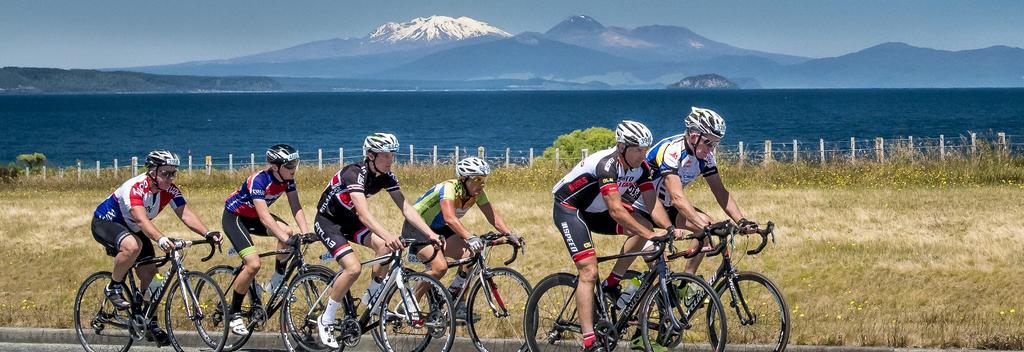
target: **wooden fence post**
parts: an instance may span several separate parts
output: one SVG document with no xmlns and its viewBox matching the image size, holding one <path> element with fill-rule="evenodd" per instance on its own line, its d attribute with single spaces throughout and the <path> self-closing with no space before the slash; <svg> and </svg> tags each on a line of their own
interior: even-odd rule
<svg viewBox="0 0 1024 352">
<path fill-rule="evenodd" d="M 132 157 L 131 165 L 132 169 L 132 176 L 138 175 L 138 157 Z"/>
<path fill-rule="evenodd" d="M 856 161 L 856 138 L 851 136 L 850 141 L 850 162 L 853 163 Z"/>
<path fill-rule="evenodd" d="M 510 163 L 510 148 L 508 147 L 506 147 L 505 154 L 505 166 L 508 166 Z"/>
<path fill-rule="evenodd" d="M 455 150 L 453 160 L 452 158 L 452 163 L 454 164 L 458 162 L 460 154 L 459 146 L 455 146 Z"/>
<path fill-rule="evenodd" d="M 438 151 L 437 150 L 437 145 L 434 145 L 432 151 L 432 162 L 433 166 L 437 166 L 438 161 L 437 158 Z"/>
<path fill-rule="evenodd" d="M 255 168 L 255 155 L 254 153 L 250 153 L 250 172 L 254 172 Z"/>
<path fill-rule="evenodd" d="M 764 158 L 763 163 L 768 163 L 772 161 L 773 160 L 772 149 L 772 141 L 770 140 L 765 140 L 764 143 Z"/>
<path fill-rule="evenodd" d="M 42 179 L 45 181 L 47 177 L 47 167 L 48 166 L 44 165 L 42 167 Z"/>
<path fill-rule="evenodd" d="M 211 175 L 212 171 L 212 156 L 206 154 L 205 158 L 206 172 L 207 176 Z"/>
<path fill-rule="evenodd" d="M 945 150 L 944 135 L 940 134 L 939 138 L 940 150 L 940 160 L 945 160 Z"/>
<path fill-rule="evenodd" d="M 824 139 L 819 139 L 819 145 L 820 159 L 820 163 L 823 164 L 826 162 L 825 153 L 825 146 Z"/>
<path fill-rule="evenodd" d="M 192 161 L 193 161 L 192 155 L 188 155 L 188 173 L 191 177 L 193 169 L 193 165 Z M 135 162 L 136 164 L 135 157 L 133 157 L 133 162 L 132 160 L 133 167 L 134 169 Z"/>
<path fill-rule="evenodd" d="M 113 159 L 113 164 L 114 176 L 117 177 L 119 173 L 118 164 L 118 159 L 114 158 L 116 159 Z"/>
<path fill-rule="evenodd" d="M 976 145 L 976 133 L 972 132 L 970 133 L 971 145 L 971 152 L 972 154 L 976 153 L 977 150 Z"/>
<path fill-rule="evenodd" d="M 560 164 L 560 148 L 556 147 L 555 152 L 555 164 L 558 165 Z"/>
<path fill-rule="evenodd" d="M 799 160 L 798 145 L 798 140 L 793 140 L 793 162 L 797 162 Z"/>
<path fill-rule="evenodd" d="M 318 170 L 322 170 L 323 168 L 322 159 L 322 148 L 318 148 L 318 157 L 317 155 Z"/>
<path fill-rule="evenodd" d="M 95 164 L 96 165 L 95 172 L 96 177 L 99 178 L 100 176 L 100 170 L 101 168 L 100 161 L 97 160 Z"/>
<path fill-rule="evenodd" d="M 741 164 L 745 163 L 746 157 L 744 147 L 744 142 L 740 141 L 738 146 L 739 152 L 739 163 Z"/>
<path fill-rule="evenodd" d="M 531 166 L 532 168 L 534 161 L 534 148 L 530 147 L 532 148 L 529 148 L 529 166 Z"/>
<path fill-rule="evenodd" d="M 587 148 L 583 148 L 582 150 L 581 148 L 581 154 L 583 159 L 587 158 L 589 155 L 589 151 Z"/>
<path fill-rule="evenodd" d="M 483 146 L 479 146 L 477 150 L 478 152 L 478 157 L 482 159 L 486 160 L 486 152 L 484 147 Z"/>
<path fill-rule="evenodd" d="M 233 174 L 233 154 L 231 153 L 229 153 L 228 159 L 229 163 L 228 164 L 229 168 L 229 172 L 232 172 Z"/>
<path fill-rule="evenodd" d="M 82 165 L 81 161 L 76 161 L 77 169 L 77 181 L 80 182 L 81 182 L 81 171 Z"/>
<path fill-rule="evenodd" d="M 875 149 L 877 162 L 883 162 L 884 160 L 884 139 L 881 137 L 876 137 L 875 142 Z"/>
<path fill-rule="evenodd" d="M 1007 152 L 1008 150 L 1007 145 L 1006 136 L 1005 132 L 999 132 L 997 133 L 998 139 L 998 143 L 1000 152 Z"/>
<path fill-rule="evenodd" d="M 343 167 L 345 165 L 344 162 L 344 149 L 343 147 L 339 147 L 339 167 Z"/>
<path fill-rule="evenodd" d="M 414 150 L 414 146 L 415 145 L 411 144 L 409 146 L 409 163 L 410 165 L 414 164 L 415 160 L 414 157 L 415 155 Z"/>
</svg>

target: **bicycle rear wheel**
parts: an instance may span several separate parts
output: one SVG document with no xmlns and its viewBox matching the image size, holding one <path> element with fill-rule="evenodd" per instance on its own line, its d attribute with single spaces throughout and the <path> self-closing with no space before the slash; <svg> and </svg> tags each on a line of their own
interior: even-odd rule
<svg viewBox="0 0 1024 352">
<path fill-rule="evenodd" d="M 466 313 L 468 333 L 477 350 L 481 352 L 490 351 L 526 351 L 525 337 L 523 333 L 523 321 L 526 311 L 526 303 L 532 290 L 528 281 L 518 272 L 509 268 L 494 268 L 488 270 L 485 275 L 483 284 L 477 283 L 469 294 L 466 304 L 468 310 Z"/>
<path fill-rule="evenodd" d="M 455 333 L 454 305 L 451 296 L 446 287 L 434 278 L 422 273 L 404 273 L 404 291 L 396 283 L 387 287 L 383 293 L 376 313 L 381 321 L 374 332 L 373 337 L 382 350 L 402 352 L 411 351 L 449 351 L 454 343 Z M 414 291 L 422 285 L 426 287 L 423 296 L 413 299 Z M 414 315 L 410 310 L 417 311 Z"/>
<path fill-rule="evenodd" d="M 639 331 L 645 349 L 649 351 L 660 346 L 669 348 L 683 345 L 682 350 L 719 352 L 725 349 L 726 339 L 719 337 L 727 335 L 725 311 L 714 290 L 702 279 L 689 273 L 674 273 L 668 276 L 669 293 L 656 288 L 648 292 L 642 302 L 639 319 Z M 674 328 L 670 314 L 682 325 L 678 328 Z M 667 294 L 667 300 L 663 296 Z"/>
<path fill-rule="evenodd" d="M 132 337 L 131 318 L 129 310 L 117 310 L 109 301 L 103 292 L 105 287 L 112 281 L 110 272 L 97 272 L 86 278 L 77 292 L 74 307 L 74 325 L 77 337 L 85 350 L 90 352 L 123 351 L 128 351 L 134 342 Z"/>
<path fill-rule="evenodd" d="M 175 280 L 166 293 L 165 308 L 165 325 L 172 345 L 176 351 L 183 351 L 181 344 L 196 336 L 204 344 L 216 352 L 222 351 L 229 333 L 228 326 L 222 319 L 227 313 L 228 306 L 225 301 L 223 293 L 213 280 L 204 273 L 196 272 L 187 272 L 183 275 L 184 281 Z M 204 288 L 201 292 L 195 288 L 200 286 Z"/>
<path fill-rule="evenodd" d="M 580 351 L 582 347 L 582 339 L 581 326 L 578 320 L 575 296 L 577 276 L 567 273 L 556 273 L 542 279 L 532 291 L 526 305 L 524 319 L 524 333 L 528 350 L 536 352 L 545 351 Z"/>
<path fill-rule="evenodd" d="M 716 287 L 723 303 L 727 308 L 726 316 L 729 327 L 727 338 L 728 342 L 735 345 L 739 344 L 763 346 L 774 352 L 784 352 L 789 340 L 790 317 L 787 305 L 780 291 L 775 284 L 762 274 L 751 272 L 740 272 L 733 276 L 734 289 L 730 289 L 727 281 L 723 281 Z"/>
</svg>

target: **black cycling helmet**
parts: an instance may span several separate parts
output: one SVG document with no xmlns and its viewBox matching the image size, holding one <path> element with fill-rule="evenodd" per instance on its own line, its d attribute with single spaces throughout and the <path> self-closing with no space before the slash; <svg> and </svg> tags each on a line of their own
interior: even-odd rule
<svg viewBox="0 0 1024 352">
<path fill-rule="evenodd" d="M 297 150 L 293 147 L 287 144 L 278 144 L 269 148 L 266 153 L 268 163 L 278 165 L 282 165 L 294 161 L 299 160 L 299 155 Z"/>
</svg>

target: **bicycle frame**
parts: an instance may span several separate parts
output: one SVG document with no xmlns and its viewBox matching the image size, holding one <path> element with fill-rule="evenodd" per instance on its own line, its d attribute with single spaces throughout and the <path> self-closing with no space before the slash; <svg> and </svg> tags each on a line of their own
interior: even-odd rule
<svg viewBox="0 0 1024 352">
<path fill-rule="evenodd" d="M 250 296 L 252 300 L 252 307 L 258 307 L 264 310 L 266 319 L 272 316 L 284 305 L 284 297 L 288 287 L 284 283 L 289 282 L 297 270 L 301 273 L 305 272 L 308 264 L 304 263 L 303 256 L 304 249 L 289 248 L 265 252 L 259 254 L 259 258 L 274 256 L 285 254 L 289 255 L 286 260 L 288 263 L 281 285 L 277 287 L 268 300 L 265 309 L 258 290 L 256 280 L 253 279 L 248 290 Z M 228 291 L 233 286 L 236 279 L 243 266 L 240 265 L 234 268 L 232 280 L 228 287 Z M 251 329 L 261 322 L 250 318 L 247 328 Z"/>
<path fill-rule="evenodd" d="M 487 253 L 495 246 L 509 243 L 497 243 L 498 235 L 493 233 L 488 233 L 481 237 L 485 238 L 492 234 L 495 238 L 487 241 L 488 243 L 484 250 L 469 257 L 454 261 L 447 262 L 448 269 L 457 268 L 467 264 L 472 267 L 467 275 L 467 282 L 457 297 L 453 297 L 453 302 L 459 303 L 475 287 L 479 285 L 486 285 L 490 276 L 490 269 L 486 265 Z M 495 317 L 507 317 L 509 314 L 504 302 L 498 294 L 487 289 L 484 296 L 492 312 Z M 514 256 L 503 264 L 507 265 L 514 261 L 517 257 L 518 251 L 518 247 L 513 246 L 515 249 Z"/>
</svg>

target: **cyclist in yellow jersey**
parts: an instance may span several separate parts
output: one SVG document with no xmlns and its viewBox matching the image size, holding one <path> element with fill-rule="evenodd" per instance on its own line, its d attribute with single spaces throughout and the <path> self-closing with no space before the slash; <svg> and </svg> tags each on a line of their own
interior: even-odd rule
<svg viewBox="0 0 1024 352">
<path fill-rule="evenodd" d="M 508 235 L 510 241 L 522 243 L 522 238 L 513 234 L 490 202 L 484 190 L 486 179 L 491 169 L 485 160 L 475 157 L 469 157 L 459 161 L 456 166 L 456 178 L 442 182 L 432 187 L 415 202 L 414 207 L 435 233 L 446 238 L 444 256 L 437 256 L 427 264 L 427 274 L 440 280 L 448 271 L 446 257 L 461 259 L 485 248 L 483 240 L 472 233 L 460 220 L 475 204 L 498 232 Z M 463 266 L 449 288 L 455 298 L 467 280 L 468 266 Z M 404 237 L 417 240 L 428 239 L 410 223 L 406 221 L 402 231 Z M 410 253 L 416 253 L 421 261 L 433 255 L 433 246 L 418 246 L 410 249 Z M 456 310 L 456 319 L 465 319 L 465 302 L 458 302 Z"/>
</svg>

